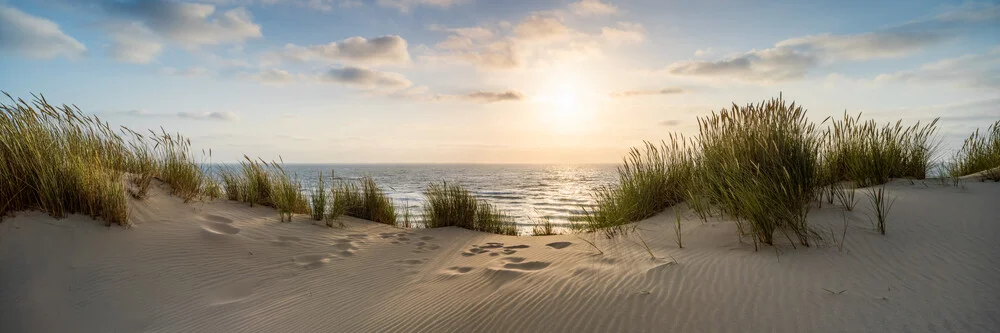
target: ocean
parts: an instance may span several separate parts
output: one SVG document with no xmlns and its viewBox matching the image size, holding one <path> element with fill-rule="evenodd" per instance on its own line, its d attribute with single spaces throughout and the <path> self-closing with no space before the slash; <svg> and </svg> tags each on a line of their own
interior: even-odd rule
<svg viewBox="0 0 1000 333">
<path fill-rule="evenodd" d="M 445 181 L 462 185 L 476 196 L 486 200 L 513 217 L 523 235 L 529 233 L 533 226 L 547 219 L 558 227 L 567 227 L 574 217 L 583 213 L 582 207 L 591 207 L 594 202 L 590 194 L 600 186 L 612 184 L 617 181 L 616 164 L 558 165 L 470 164 L 284 164 L 285 171 L 302 182 L 305 194 L 317 185 L 319 172 L 323 172 L 327 185 L 331 184 L 330 172 L 333 171 L 337 181 L 356 181 L 364 176 L 371 176 L 377 183 L 394 201 L 399 212 L 403 209 L 409 209 L 411 214 L 419 215 L 424 201 L 423 192 L 429 184 Z"/>
</svg>

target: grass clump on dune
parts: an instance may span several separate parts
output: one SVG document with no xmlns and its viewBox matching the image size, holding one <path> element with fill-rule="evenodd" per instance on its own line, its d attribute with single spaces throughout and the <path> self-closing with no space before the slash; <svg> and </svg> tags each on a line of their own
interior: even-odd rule
<svg viewBox="0 0 1000 333">
<path fill-rule="evenodd" d="M 445 183 L 439 184 L 431 184 L 424 192 L 427 199 L 423 209 L 424 217 L 424 224 L 429 228 L 453 226 L 479 231 L 508 235 L 518 235 L 517 227 L 512 218 L 484 200 L 474 197 L 471 192 L 459 185 Z"/>
<path fill-rule="evenodd" d="M 333 189 L 333 205 L 330 212 L 335 216 L 346 215 L 391 225 L 396 225 L 396 212 L 391 200 L 380 187 L 379 188 L 373 178 L 365 176 L 360 179 L 360 187 L 353 183 L 343 183 Z"/>
<path fill-rule="evenodd" d="M 937 119 L 923 126 L 918 122 L 911 127 L 903 127 L 898 120 L 894 125 L 887 124 L 881 127 L 873 120 L 860 122 L 860 114 L 853 118 L 845 114 L 843 120 L 833 120 L 825 133 L 821 156 L 826 182 L 853 181 L 859 188 L 885 183 L 894 178 L 906 178 L 925 179 L 930 165 L 930 161 L 936 145 L 932 140 L 936 127 Z"/>
<path fill-rule="evenodd" d="M 992 124 L 985 133 L 981 133 L 978 129 L 968 138 L 964 140 L 963 145 L 956 153 L 953 158 L 953 163 L 949 168 L 949 172 L 952 177 L 956 177 L 963 176 L 985 171 L 983 175 L 985 179 L 1000 181 L 1000 146 L 1000 120 Z"/>
<path fill-rule="evenodd" d="M 700 136 L 698 141 L 700 152 L 697 162 L 699 185 L 712 203 L 719 206 L 726 214 L 736 218 L 741 233 L 750 233 L 755 243 L 772 244 L 775 231 L 784 228 L 796 233 L 801 244 L 809 245 L 809 232 L 806 218 L 817 183 L 817 155 L 820 141 L 815 131 L 815 126 L 806 119 L 804 109 L 794 103 L 789 105 L 780 97 L 754 105 L 750 104 L 742 107 L 735 104 L 730 108 L 699 119 Z"/>
<path fill-rule="evenodd" d="M 634 147 L 623 160 L 623 164 L 617 168 L 619 181 L 616 185 L 603 186 L 592 193 L 596 206 L 590 209 L 584 208 L 583 223 L 575 225 L 578 230 L 589 232 L 602 231 L 609 237 L 625 233 L 629 230 L 627 224 L 641 220 L 654 215 L 662 210 L 683 200 L 688 190 L 693 168 L 691 152 L 686 146 L 683 137 L 671 136 L 670 145 L 662 141 L 659 147 L 646 141 L 644 152 Z"/>
<path fill-rule="evenodd" d="M 190 143 L 180 136 L 163 133 L 150 139 L 124 127 L 116 131 L 95 116 L 84 115 L 77 107 L 51 105 L 40 95 L 29 102 L 6 95 L 12 104 L 0 104 L 0 158 L 0 168 L 0 216 L 12 211 L 31 209 L 41 210 L 55 217 L 62 217 L 72 213 L 78 213 L 122 225 L 128 225 L 127 195 L 138 199 L 144 198 L 153 178 L 157 177 L 171 185 L 172 192 L 188 201 L 199 195 L 204 188 L 206 178 L 187 152 Z"/>
<path fill-rule="evenodd" d="M 288 175 L 280 164 L 276 162 L 268 163 L 261 160 L 255 161 L 245 155 L 238 168 L 224 168 L 219 171 L 222 185 L 228 199 L 247 203 L 253 206 L 254 204 L 276 208 L 282 221 L 291 220 L 292 214 L 302 214 L 311 213 L 309 204 L 301 192 L 301 184 Z"/>
</svg>

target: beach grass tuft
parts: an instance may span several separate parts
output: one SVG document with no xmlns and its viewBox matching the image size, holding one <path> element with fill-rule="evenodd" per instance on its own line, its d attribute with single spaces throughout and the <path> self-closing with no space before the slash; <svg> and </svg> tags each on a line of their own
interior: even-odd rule
<svg viewBox="0 0 1000 333">
<path fill-rule="evenodd" d="M 376 183 L 372 177 L 367 176 L 360 179 L 360 188 L 357 184 L 347 182 L 339 184 L 334 190 L 334 203 L 333 212 L 386 224 L 392 225 L 396 225 L 396 215 L 395 208 L 392 201 Z"/>
<path fill-rule="evenodd" d="M 224 166 L 218 170 L 227 199 L 247 203 L 252 207 L 254 204 L 278 209 L 280 221 L 291 221 L 292 214 L 310 214 L 311 208 L 308 202 L 301 192 L 301 183 L 288 174 L 279 162 L 266 162 L 260 159 L 254 160 L 246 155 L 238 167 Z"/>
<path fill-rule="evenodd" d="M 949 172 L 952 177 L 958 177 L 973 174 L 979 172 L 983 172 L 983 178 L 995 181 L 1000 181 L 1000 119 L 987 128 L 986 133 L 981 133 L 978 129 L 964 140 L 962 147 L 954 154 L 952 165 L 949 166 Z"/>
<path fill-rule="evenodd" d="M 124 127 L 114 129 L 94 115 L 87 115 L 75 106 L 50 104 L 43 95 L 32 95 L 31 102 L 3 93 L 10 102 L 0 104 L 0 158 L 3 162 L 0 168 L 0 216 L 19 210 L 38 209 L 58 218 L 74 213 L 85 214 L 110 224 L 128 225 L 128 197 L 139 199 L 145 198 L 154 178 L 158 178 L 170 185 L 171 192 L 188 202 L 204 193 L 207 177 L 193 160 L 189 152 L 190 141 L 180 135 L 168 134 L 164 131 L 146 136 Z"/>
<path fill-rule="evenodd" d="M 736 218 L 741 233 L 749 233 L 755 242 L 772 245 L 774 232 L 783 228 L 793 231 L 798 237 L 801 244 L 808 246 L 810 233 L 806 218 L 817 184 L 817 155 L 820 142 L 814 125 L 805 118 L 805 109 L 795 103 L 787 104 L 781 96 L 758 104 L 736 105 L 699 119 L 700 135 L 698 139 L 700 154 L 697 159 L 698 183 L 711 202 L 720 207 L 724 213 Z"/>
<path fill-rule="evenodd" d="M 669 144 L 664 140 L 659 146 L 645 141 L 644 150 L 633 148 L 618 168 L 618 183 L 598 188 L 592 195 L 596 205 L 592 209 L 584 207 L 583 223 L 574 225 L 577 231 L 590 232 L 602 232 L 608 237 L 628 233 L 631 229 L 628 224 L 652 216 L 666 208 L 684 200 L 694 168 L 690 153 L 684 137 L 671 135 Z"/>
<path fill-rule="evenodd" d="M 938 118 L 924 125 L 918 122 L 908 127 L 903 126 L 901 122 L 879 126 L 874 120 L 860 121 L 861 114 L 851 118 L 846 112 L 842 120 L 829 119 L 831 124 L 823 134 L 823 144 L 820 156 L 826 183 L 845 181 L 855 182 L 858 187 L 867 187 L 886 183 L 893 178 L 925 179 L 931 166 L 931 160 L 938 144 L 934 137 Z"/>
<path fill-rule="evenodd" d="M 423 207 L 424 223 L 426 227 L 431 228 L 454 226 L 479 231 L 507 235 L 517 235 L 518 231 L 513 218 L 486 201 L 475 197 L 472 193 L 460 185 L 444 182 L 440 184 L 430 184 L 424 192 L 427 200 Z"/>
</svg>

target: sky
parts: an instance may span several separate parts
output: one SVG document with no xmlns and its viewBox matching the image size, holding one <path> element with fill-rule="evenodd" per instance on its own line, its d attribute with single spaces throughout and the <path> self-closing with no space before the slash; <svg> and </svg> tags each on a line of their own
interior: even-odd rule
<svg viewBox="0 0 1000 333">
<path fill-rule="evenodd" d="M 767 1 L 583 0 L 217 0 L 183 1 L 66 0 L 0 1 L 0 90 L 22 98 L 41 92 L 50 102 L 72 104 L 110 123 L 139 130 L 160 128 L 188 136 L 196 150 L 212 149 L 212 162 L 237 161 L 245 154 L 294 163 L 615 163 L 633 146 L 669 138 L 669 134 L 697 135 L 697 118 L 720 109 L 781 96 L 804 106 L 813 122 L 848 114 L 907 124 L 939 118 L 941 156 L 948 156 L 971 132 L 1000 118 L 1000 2 L 934 1 Z"/>
</svg>

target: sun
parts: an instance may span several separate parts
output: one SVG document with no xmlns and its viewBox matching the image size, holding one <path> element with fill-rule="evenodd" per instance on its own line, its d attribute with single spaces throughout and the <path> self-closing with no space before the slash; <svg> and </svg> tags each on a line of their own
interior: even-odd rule
<svg viewBox="0 0 1000 333">
<path fill-rule="evenodd" d="M 541 122 L 554 132 L 564 134 L 580 132 L 591 125 L 595 101 L 591 98 L 586 82 L 573 75 L 559 75 L 550 78 L 541 88 L 537 96 L 536 105 Z"/>
</svg>

